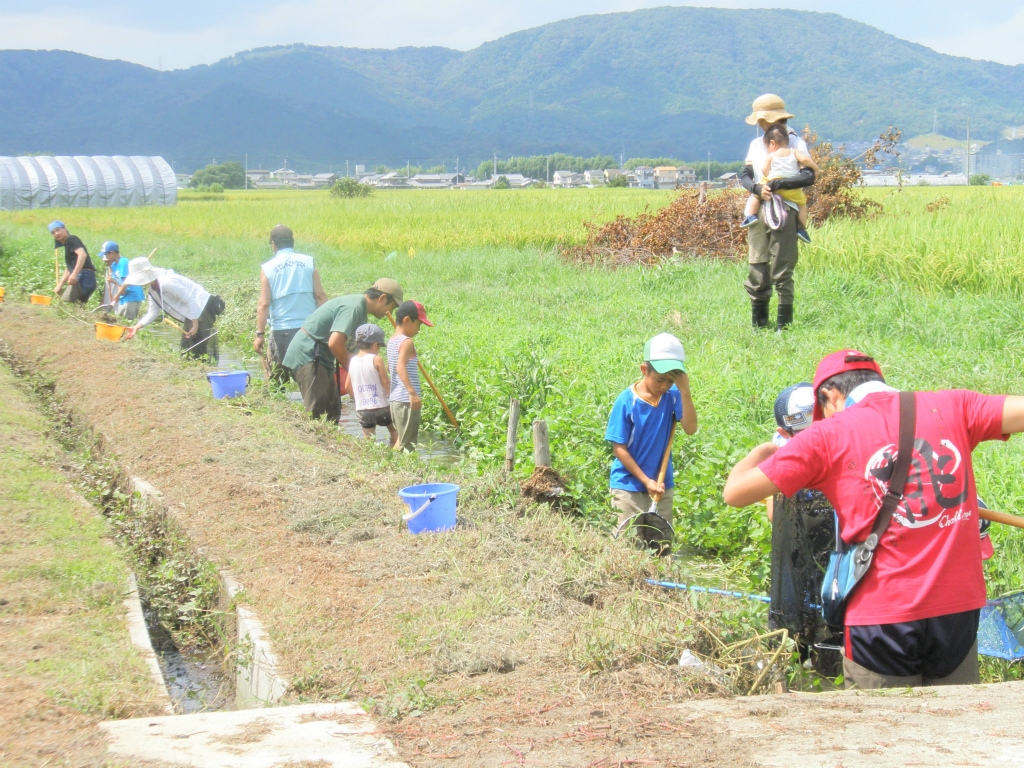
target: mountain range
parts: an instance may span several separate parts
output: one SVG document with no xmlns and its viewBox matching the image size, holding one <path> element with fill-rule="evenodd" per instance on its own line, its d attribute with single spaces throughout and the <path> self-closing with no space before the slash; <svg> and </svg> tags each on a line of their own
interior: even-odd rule
<svg viewBox="0 0 1024 768">
<path fill-rule="evenodd" d="M 213 64 L 166 72 L 64 51 L 0 50 L 0 154 L 160 154 L 183 172 L 212 161 L 248 157 L 250 166 L 276 167 L 284 158 L 297 170 L 344 169 L 346 160 L 367 165 L 462 161 L 465 168 L 492 156 L 553 153 L 688 157 L 739 160 L 754 131 L 742 121 L 756 96 L 768 91 L 783 95 L 799 127 L 809 123 L 822 136 L 841 141 L 868 141 L 893 123 L 909 136 L 934 130 L 961 138 L 968 117 L 978 139 L 997 139 L 1003 127 L 1024 125 L 1024 68 L 944 55 L 834 14 L 796 11 L 665 7 L 639 11 L 579 17 L 517 32 L 465 52 L 436 47 L 377 50 L 297 45 L 247 50 Z"/>
</svg>

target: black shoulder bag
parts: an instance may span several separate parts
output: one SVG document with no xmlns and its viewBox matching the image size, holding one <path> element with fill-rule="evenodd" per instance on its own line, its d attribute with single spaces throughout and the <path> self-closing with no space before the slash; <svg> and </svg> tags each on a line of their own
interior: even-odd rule
<svg viewBox="0 0 1024 768">
<path fill-rule="evenodd" d="M 842 627 L 844 623 L 846 602 L 856 585 L 867 572 L 872 562 L 875 549 L 887 528 L 898 505 L 902 499 L 912 457 L 916 419 L 916 398 L 914 392 L 899 392 L 899 427 L 898 452 L 888 487 L 871 533 L 863 543 L 846 546 L 841 539 L 838 525 L 836 532 L 836 549 L 831 553 L 821 590 L 821 609 L 823 618 L 831 627 Z"/>
</svg>

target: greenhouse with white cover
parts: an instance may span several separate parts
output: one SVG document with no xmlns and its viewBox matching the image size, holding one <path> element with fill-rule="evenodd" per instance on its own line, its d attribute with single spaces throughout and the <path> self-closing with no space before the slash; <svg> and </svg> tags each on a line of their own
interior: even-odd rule
<svg viewBox="0 0 1024 768">
<path fill-rule="evenodd" d="M 177 187 L 173 168 L 160 156 L 32 156 L 10 157 L 0 156 L 0 210 L 16 210 L 42 208 L 157 206 L 174 206 L 177 201 Z"/>
</svg>

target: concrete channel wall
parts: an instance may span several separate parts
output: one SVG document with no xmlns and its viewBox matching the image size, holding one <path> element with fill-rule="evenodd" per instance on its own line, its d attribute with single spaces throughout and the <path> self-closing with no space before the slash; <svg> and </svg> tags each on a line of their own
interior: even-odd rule
<svg viewBox="0 0 1024 768">
<path fill-rule="evenodd" d="M 225 614 L 226 641 L 235 648 L 236 680 L 236 708 L 249 709 L 276 703 L 284 697 L 290 682 L 278 672 L 276 658 L 264 626 L 256 614 L 250 607 L 237 604 L 237 598 L 244 593 L 244 589 L 227 570 L 218 568 L 219 580 L 221 587 L 220 602 Z M 142 479 L 132 477 L 131 482 L 132 490 L 165 515 L 170 515 L 161 494 L 153 485 Z M 147 633 L 146 640 L 151 655 L 152 650 Z M 141 620 L 141 605 L 138 613 Z"/>
</svg>

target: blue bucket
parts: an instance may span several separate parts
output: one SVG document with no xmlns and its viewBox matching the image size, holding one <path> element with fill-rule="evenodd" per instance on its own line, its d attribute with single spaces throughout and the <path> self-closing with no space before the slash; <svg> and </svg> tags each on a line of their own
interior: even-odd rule
<svg viewBox="0 0 1024 768">
<path fill-rule="evenodd" d="M 224 371 L 212 372 L 207 375 L 212 387 L 212 392 L 215 399 L 232 398 L 245 394 L 249 379 L 249 372 L 244 371 Z"/>
<path fill-rule="evenodd" d="M 446 483 L 436 483 L 410 486 L 399 490 L 399 496 L 409 507 L 409 513 L 402 518 L 406 520 L 410 532 L 414 534 L 425 532 L 436 532 L 450 530 L 456 526 L 456 514 L 458 485 Z"/>
</svg>

